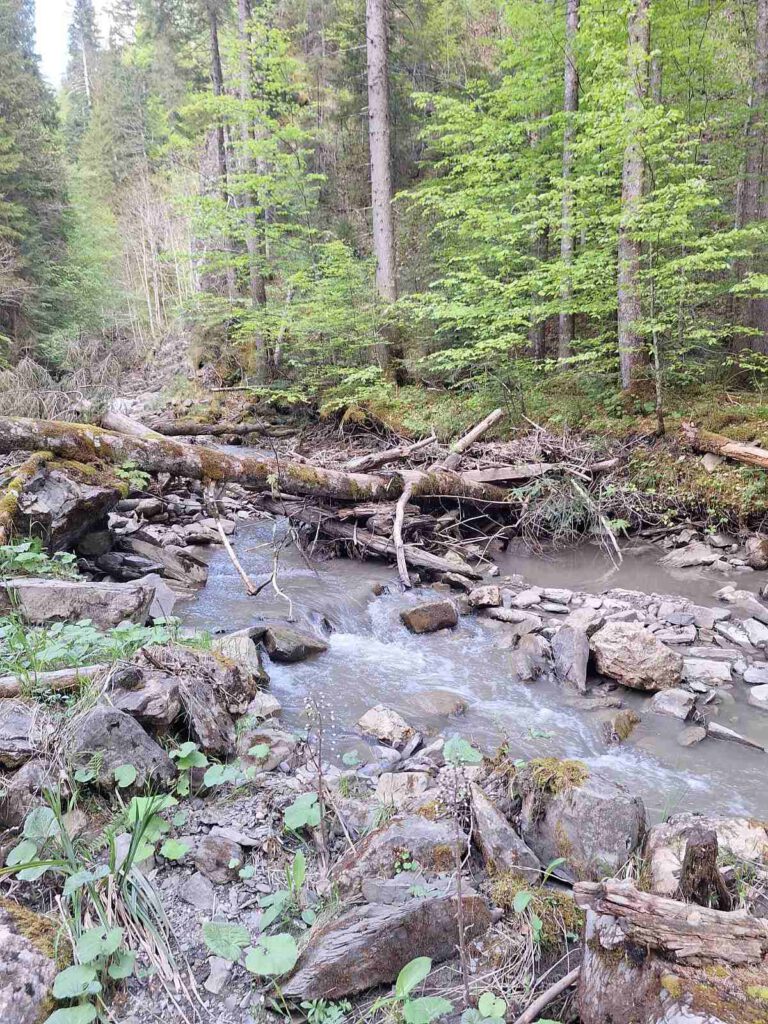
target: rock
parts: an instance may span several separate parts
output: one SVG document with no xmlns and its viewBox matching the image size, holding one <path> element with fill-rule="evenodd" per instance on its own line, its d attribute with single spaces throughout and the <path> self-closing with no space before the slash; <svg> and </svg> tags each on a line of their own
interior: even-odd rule
<svg viewBox="0 0 768 1024">
<path fill-rule="evenodd" d="M 270 625 L 266 630 L 263 637 L 264 647 L 272 660 L 279 663 L 294 663 L 303 661 L 313 655 L 325 652 L 329 648 L 326 643 L 313 634 L 297 630 L 287 626 L 277 625 Z"/>
<path fill-rule="evenodd" d="M 723 457 L 711 452 L 707 452 L 702 456 L 701 461 L 703 467 L 707 473 L 712 474 L 721 466 L 724 461 Z"/>
<path fill-rule="evenodd" d="M 702 645 L 691 647 L 685 651 L 686 658 L 696 658 L 706 660 L 712 660 L 729 662 L 733 662 L 743 657 L 743 652 L 737 648 L 728 648 L 717 646 L 707 646 Z"/>
<path fill-rule="evenodd" d="M 563 588 L 544 588 L 542 591 L 542 597 L 548 601 L 564 605 L 568 605 L 573 600 L 573 591 Z"/>
<path fill-rule="evenodd" d="M 761 664 L 756 664 L 749 666 L 743 674 L 744 681 L 749 684 L 768 684 L 768 664 L 765 663 Z"/>
<path fill-rule="evenodd" d="M 483 856 L 486 868 L 490 876 L 510 871 L 528 878 L 533 885 L 541 878 L 542 868 L 538 858 L 476 783 L 470 783 L 470 790 L 474 827 L 473 836 Z"/>
<path fill-rule="evenodd" d="M 212 639 L 212 650 L 219 653 L 225 658 L 235 663 L 241 671 L 251 674 L 261 687 L 269 684 L 269 677 L 263 666 L 260 652 L 251 638 L 242 634 L 232 634 Z"/>
<path fill-rule="evenodd" d="M 178 681 L 168 674 L 154 670 L 139 673 L 139 685 L 126 688 L 119 685 L 119 676 L 113 675 L 111 681 L 110 700 L 115 707 L 134 718 L 147 728 L 156 729 L 169 727 L 180 714 L 182 706 Z"/>
<path fill-rule="evenodd" d="M 711 608 L 704 606 L 692 605 L 690 610 L 693 615 L 694 625 L 700 629 L 707 629 L 712 630 L 717 622 L 730 618 L 731 613 L 726 609 Z"/>
<path fill-rule="evenodd" d="M 408 851 L 412 861 L 417 862 L 424 873 L 453 871 L 456 847 L 465 848 L 467 837 L 462 831 L 457 835 L 455 824 L 447 820 L 431 820 L 420 815 L 395 818 L 366 836 L 333 867 L 331 874 L 344 896 L 359 891 L 363 879 L 375 876 L 389 878 L 396 874 L 396 862 L 402 851 Z"/>
<path fill-rule="evenodd" d="M 586 631 L 564 623 L 552 639 L 552 652 L 555 675 L 560 682 L 572 686 L 581 692 L 586 692 L 587 667 L 589 659 L 590 647 L 589 639 Z"/>
<path fill-rule="evenodd" d="M 650 891 L 659 896 L 674 897 L 678 889 L 680 872 L 688 834 L 695 829 L 714 830 L 717 835 L 719 849 L 738 861 L 760 865 L 768 863 L 768 832 L 764 826 L 750 819 L 701 815 L 693 813 L 675 814 L 665 822 L 654 825 L 649 829 L 644 843 L 643 857 L 647 866 Z"/>
<path fill-rule="evenodd" d="M 18 768 L 42 750 L 46 738 L 50 733 L 51 727 L 45 714 L 33 704 L 27 704 L 20 700 L 8 698 L 0 700 L 0 765 L 11 769 Z"/>
<path fill-rule="evenodd" d="M 604 724 L 604 731 L 607 742 L 617 744 L 626 741 L 631 735 L 635 728 L 641 721 L 641 717 L 634 711 L 630 709 L 625 709 L 612 714 Z"/>
<path fill-rule="evenodd" d="M 468 705 L 466 699 L 461 695 L 448 690 L 438 689 L 420 690 L 413 695 L 413 702 L 423 713 L 444 717 L 459 716 L 465 713 Z"/>
<path fill-rule="evenodd" d="M 756 647 L 765 647 L 768 643 L 768 627 L 756 619 L 752 618 L 748 618 L 742 621 L 742 627 L 747 635 L 751 644 Z"/>
<path fill-rule="evenodd" d="M 244 728 L 237 736 L 237 752 L 244 768 L 255 768 L 260 772 L 271 772 L 282 763 L 290 758 L 297 745 L 297 738 L 291 734 L 270 724 L 268 725 Z M 261 752 L 251 753 L 254 749 L 267 746 L 270 751 L 263 757 Z"/>
<path fill-rule="evenodd" d="M 718 560 L 719 556 L 717 551 L 711 549 L 707 544 L 700 541 L 695 541 L 685 546 L 672 551 L 661 560 L 662 564 L 675 568 L 680 568 L 706 565 L 710 565 Z"/>
<path fill-rule="evenodd" d="M 768 537 L 761 534 L 755 534 L 747 539 L 745 546 L 746 563 L 752 568 L 758 570 L 763 570 L 768 568 Z"/>
<path fill-rule="evenodd" d="M 742 628 L 734 623 L 726 621 L 722 621 L 715 624 L 715 632 L 730 642 L 742 647 L 750 647 L 751 643 L 747 634 Z"/>
<path fill-rule="evenodd" d="M 238 873 L 243 864 L 243 852 L 241 847 L 236 843 L 224 837 L 209 834 L 202 839 L 195 850 L 194 861 L 197 871 L 215 884 L 219 885 L 237 881 Z"/>
<path fill-rule="evenodd" d="M 497 607 L 501 605 L 502 601 L 501 591 L 499 585 L 486 585 L 484 586 L 476 587 L 469 592 L 468 601 L 470 607 L 477 608 Z"/>
<path fill-rule="evenodd" d="M 282 706 L 277 698 L 272 694 L 266 691 L 259 691 L 249 704 L 245 712 L 246 718 L 258 721 L 279 716 L 282 710 Z"/>
<path fill-rule="evenodd" d="M 768 711 L 768 684 L 751 687 L 749 694 L 748 703 L 764 711 Z"/>
<path fill-rule="evenodd" d="M 760 601 L 750 592 L 738 590 L 734 594 L 734 601 L 733 599 L 734 610 L 739 613 L 741 617 L 753 618 L 764 624 L 768 624 L 768 607 Z"/>
<path fill-rule="evenodd" d="M 557 870 L 569 879 L 599 879 L 617 872 L 642 842 L 646 826 L 646 814 L 643 801 L 605 775 L 591 769 L 581 780 L 570 781 L 566 774 L 547 787 L 536 781 L 535 762 L 529 762 L 527 767 L 517 773 L 515 785 L 522 798 L 520 829 L 523 838 L 544 865 L 562 856 L 567 862 Z M 570 762 L 559 762 L 564 767 Z"/>
<path fill-rule="evenodd" d="M 587 606 L 576 608 L 570 611 L 563 624 L 586 632 L 587 636 L 590 636 L 602 626 L 605 620 L 604 614 L 597 609 Z"/>
<path fill-rule="evenodd" d="M 695 725 L 684 728 L 677 736 L 677 743 L 683 747 L 689 747 L 697 744 L 706 738 L 706 727 Z"/>
<path fill-rule="evenodd" d="M 154 621 L 167 620 L 173 616 L 175 606 L 181 595 L 170 587 L 158 573 L 150 573 L 142 577 L 142 584 L 150 586 L 155 590 L 149 610 L 149 616 Z"/>
<path fill-rule="evenodd" d="M 683 678 L 688 684 L 698 683 L 716 687 L 730 683 L 732 678 L 731 667 L 729 662 L 694 658 L 684 658 Z"/>
<path fill-rule="evenodd" d="M 80 557 L 91 558 L 97 558 L 105 554 L 111 550 L 113 539 L 111 532 L 107 529 L 88 531 L 85 535 L 81 537 L 76 546 L 76 552 Z"/>
<path fill-rule="evenodd" d="M 401 622 L 412 632 L 417 634 L 430 633 L 445 628 L 451 628 L 456 626 L 458 622 L 458 612 L 453 602 L 448 600 L 431 602 L 400 611 Z"/>
<path fill-rule="evenodd" d="M 51 988 L 59 968 L 55 959 L 60 926 L 52 920 L 32 912 L 9 900 L 0 900 L 0 1020 L 5 1024 L 38 1024 L 54 1009 Z"/>
<path fill-rule="evenodd" d="M 139 555 L 161 566 L 160 575 L 167 579 L 171 579 L 186 584 L 202 585 L 206 582 L 208 574 L 206 566 L 191 551 L 171 543 L 155 543 L 135 537 L 122 537 L 119 542 L 119 549 Z"/>
<path fill-rule="evenodd" d="M 16 828 L 22 824 L 27 814 L 33 807 L 45 805 L 44 789 L 55 789 L 58 781 L 56 774 L 44 760 L 34 759 L 28 761 L 7 778 L 0 778 L 0 828 Z"/>
<path fill-rule="evenodd" d="M 358 721 L 357 726 L 365 734 L 373 736 L 378 740 L 398 749 L 403 747 L 415 735 L 415 731 L 397 712 L 392 709 L 380 704 L 368 710 Z"/>
<path fill-rule="evenodd" d="M 93 528 L 116 505 L 121 495 L 116 485 L 104 485 L 98 470 L 83 466 L 81 471 L 66 472 L 62 469 L 43 466 L 25 483 L 19 498 L 15 520 L 21 536 L 40 536 L 48 549 L 59 550 L 74 547 L 78 540 Z"/>
<path fill-rule="evenodd" d="M 413 803 L 416 797 L 423 793 L 433 785 L 433 779 L 429 773 L 417 771 L 411 772 L 383 773 L 379 778 L 376 789 L 376 797 L 383 803 L 401 809 L 409 804 Z"/>
<path fill-rule="evenodd" d="M 364 880 L 362 886 L 362 896 L 368 904 L 395 905 L 402 904 L 413 898 L 419 898 L 423 890 L 427 890 L 430 884 L 420 871 L 405 871 L 391 879 L 384 879 L 374 878 Z M 455 891 L 455 886 L 448 885 L 445 890 Z M 419 894 L 414 896 L 414 889 Z"/>
<path fill-rule="evenodd" d="M 19 578 L 0 582 L 0 614 L 6 615 L 15 610 L 28 622 L 35 624 L 90 619 L 98 628 L 107 629 L 127 620 L 141 624 L 146 622 L 154 591 L 151 587 L 137 583 L 103 583 L 48 579 Z"/>
<path fill-rule="evenodd" d="M 205 989 L 209 992 L 215 995 L 220 995 L 228 983 L 233 966 L 233 962 L 217 956 L 212 956 L 208 958 L 209 974 L 206 980 L 203 984 Z"/>
<path fill-rule="evenodd" d="M 695 696 L 686 690 L 675 688 L 669 688 L 654 695 L 651 701 L 651 710 L 657 713 L 671 716 L 684 721 L 688 718 L 695 704 Z"/>
<path fill-rule="evenodd" d="M 541 588 L 534 587 L 522 591 L 513 597 L 512 602 L 512 606 L 519 609 L 526 609 L 540 604 L 541 600 Z"/>
<path fill-rule="evenodd" d="M 151 781 L 155 787 L 169 784 L 176 777 L 176 768 L 167 754 L 130 716 L 115 708 L 98 704 L 72 721 L 64 747 L 70 755 L 76 768 L 97 768 L 96 783 L 111 791 L 115 788 L 114 769 L 125 764 L 132 764 L 136 770 L 135 789 L 143 789 Z"/>
<path fill-rule="evenodd" d="M 457 897 L 449 895 L 413 900 L 398 906 L 363 905 L 347 911 L 323 927 L 313 929 L 308 943 L 301 955 L 295 973 L 280 987 L 288 999 L 337 999 L 393 981 L 404 966 L 417 956 L 425 956 L 438 963 L 453 956 L 458 942 Z M 478 939 L 490 925 L 490 913 L 482 897 L 470 890 L 462 896 L 462 910 L 467 929 L 467 940 Z"/>
<path fill-rule="evenodd" d="M 733 742 L 765 753 L 765 748 L 760 744 L 737 732 L 714 721 L 707 722 L 707 735 L 711 737 Z"/>
<path fill-rule="evenodd" d="M 180 898 L 202 912 L 209 912 L 214 908 L 216 898 L 214 887 L 210 880 L 204 875 L 198 871 L 187 878 L 181 885 L 178 891 Z"/>
<path fill-rule="evenodd" d="M 682 677 L 683 658 L 660 642 L 640 624 L 609 622 L 592 636 L 590 644 L 599 672 L 631 688 L 654 691 L 678 685 Z"/>
</svg>

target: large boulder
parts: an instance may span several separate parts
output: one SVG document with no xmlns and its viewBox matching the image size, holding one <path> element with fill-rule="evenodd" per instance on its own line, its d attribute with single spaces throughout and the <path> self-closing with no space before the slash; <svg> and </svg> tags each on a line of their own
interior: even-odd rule
<svg viewBox="0 0 768 1024">
<path fill-rule="evenodd" d="M 555 635 L 552 641 L 552 652 L 555 676 L 561 682 L 574 687 L 581 692 L 586 692 L 587 669 L 588 665 L 590 650 L 589 638 L 585 630 L 569 625 L 563 625 Z"/>
<path fill-rule="evenodd" d="M 560 857 L 566 860 L 557 873 L 574 880 L 595 879 L 616 873 L 640 846 L 646 830 L 646 813 L 642 798 L 632 795 L 622 786 L 603 774 L 586 768 L 578 762 L 558 762 L 553 759 L 531 762 L 518 772 L 515 785 L 522 798 L 519 832 L 544 865 Z"/>
<path fill-rule="evenodd" d="M 69 549 L 115 506 L 121 496 L 116 484 L 104 484 L 104 475 L 91 467 L 78 466 L 70 471 L 52 464 L 40 468 L 25 484 L 19 498 L 15 519 L 22 534 L 40 536 L 51 550 Z"/>
<path fill-rule="evenodd" d="M 419 634 L 435 632 L 441 629 L 455 627 L 458 622 L 458 612 L 455 605 L 449 600 L 430 602 L 400 611 L 400 618 L 404 625 L 413 633 Z"/>
<path fill-rule="evenodd" d="M 142 728 L 133 718 L 116 708 L 98 704 L 73 721 L 65 738 L 64 749 L 71 758 L 75 768 L 96 768 L 96 783 L 107 789 L 114 789 L 114 770 L 122 765 L 131 764 L 136 770 L 135 788 L 141 789 L 151 782 L 156 786 L 168 785 L 176 777 L 176 768 L 168 755 Z"/>
<path fill-rule="evenodd" d="M 720 552 L 711 548 L 706 543 L 699 541 L 694 541 L 689 544 L 673 551 L 662 559 L 662 564 L 675 568 L 681 568 L 707 565 L 711 565 L 720 558 Z"/>
<path fill-rule="evenodd" d="M 145 624 L 155 590 L 150 586 L 139 583 L 104 583 L 49 579 L 20 578 L 0 582 L 0 614 L 6 615 L 15 610 L 25 621 L 35 624 L 63 621 L 91 620 L 96 626 L 104 629 L 113 627 L 124 621 Z"/>
<path fill-rule="evenodd" d="M 747 564 L 752 568 L 758 570 L 764 570 L 768 568 L 768 537 L 761 534 L 755 534 L 747 539 L 745 546 L 745 553 Z"/>
<path fill-rule="evenodd" d="M 512 827 L 510 823 L 501 813 L 476 783 L 471 783 L 470 788 L 475 840 L 482 854 L 487 869 L 490 875 L 510 872 L 527 877 L 533 884 L 541 878 L 542 868 L 539 859 Z"/>
<path fill-rule="evenodd" d="M 272 660 L 280 663 L 294 663 L 303 661 L 313 655 L 326 651 L 328 646 L 325 642 L 313 634 L 298 630 L 288 626 L 276 625 L 270 625 L 265 631 L 263 637 L 263 643 L 266 650 Z"/>
<path fill-rule="evenodd" d="M 327 924 L 314 930 L 298 962 L 295 973 L 281 986 L 284 996 L 293 999 L 337 999 L 393 981 L 403 967 L 415 957 L 428 956 L 435 964 L 453 956 L 459 941 L 457 915 L 458 905 L 457 896 L 450 894 L 411 900 L 403 904 L 389 906 L 366 904 L 349 910 Z M 483 898 L 470 889 L 461 896 L 466 938 L 470 941 L 481 936 L 490 925 L 490 912 Z"/>
<path fill-rule="evenodd" d="M 56 955 L 59 926 L 50 919 L 34 913 L 8 900 L 0 900 L 0 1020 L 5 1024 L 39 1024 L 54 1008 L 51 988 L 59 967 L 56 962 Z"/>
<path fill-rule="evenodd" d="M 684 666 L 683 658 L 658 640 L 639 623 L 621 622 L 609 622 L 592 636 L 590 643 L 598 672 L 632 688 L 648 691 L 654 691 L 678 685 L 681 680 Z"/>
</svg>

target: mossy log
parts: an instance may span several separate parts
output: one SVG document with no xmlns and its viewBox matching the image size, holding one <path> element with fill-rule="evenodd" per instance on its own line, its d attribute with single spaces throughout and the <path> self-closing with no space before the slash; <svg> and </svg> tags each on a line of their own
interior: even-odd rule
<svg viewBox="0 0 768 1024">
<path fill-rule="evenodd" d="M 734 441 L 726 436 L 699 429 L 693 423 L 684 423 L 681 427 L 681 433 L 686 443 L 697 452 L 711 453 L 735 460 L 745 464 L 768 470 L 768 451 L 759 447 Z"/>
<path fill-rule="evenodd" d="M 656 950 L 668 959 L 696 966 L 704 966 L 715 961 L 734 965 L 757 964 L 768 954 L 768 921 L 754 917 L 745 910 L 721 911 L 658 896 L 638 890 L 632 882 L 609 879 L 602 882 L 578 882 L 574 888 L 574 896 L 578 907 L 616 918 L 627 943 L 643 949 Z"/>
<path fill-rule="evenodd" d="M 136 437 L 85 424 L 0 416 L 0 454 L 18 450 L 35 451 L 46 450 L 58 457 L 83 462 L 99 461 L 119 465 L 129 462 L 148 473 L 166 473 L 191 479 L 219 482 L 236 482 L 246 487 L 273 487 L 292 495 L 332 498 L 336 500 L 396 500 L 409 482 L 414 496 L 462 498 L 482 503 L 505 503 L 509 501 L 508 492 L 489 484 L 479 484 L 456 473 L 439 469 L 423 472 L 413 470 L 386 475 L 346 472 L 294 461 L 251 455 L 234 455 L 203 446 L 194 446 L 156 435 Z"/>
</svg>

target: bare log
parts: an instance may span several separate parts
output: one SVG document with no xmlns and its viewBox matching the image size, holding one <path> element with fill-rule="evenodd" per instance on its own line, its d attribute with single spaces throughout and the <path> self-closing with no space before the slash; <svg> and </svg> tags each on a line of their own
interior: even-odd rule
<svg viewBox="0 0 768 1024">
<path fill-rule="evenodd" d="M 523 463 L 523 464 L 504 466 L 496 466 L 485 469 L 464 471 L 461 475 L 463 479 L 481 483 L 510 483 L 525 480 L 538 478 L 561 468 L 558 464 L 542 463 Z"/>
<path fill-rule="evenodd" d="M 505 416 L 504 409 L 497 408 L 465 434 L 451 445 L 451 454 L 441 463 L 441 468 L 455 470 L 461 462 L 460 456 L 476 441 Z"/>
<path fill-rule="evenodd" d="M 768 469 L 768 451 L 756 446 L 740 443 L 721 435 L 699 429 L 692 423 L 684 423 L 681 427 L 682 436 L 686 443 L 697 452 L 712 453 L 763 469 Z"/>
<path fill-rule="evenodd" d="M 320 508 L 307 506 L 299 502 L 279 501 L 263 494 L 258 499 L 258 506 L 275 515 L 286 516 L 292 520 L 306 525 L 318 527 L 327 537 L 350 542 L 363 551 L 369 551 L 384 557 L 396 558 L 396 548 L 392 541 L 363 529 L 339 521 Z M 472 579 L 482 579 L 482 573 L 465 563 L 461 564 L 441 557 L 413 545 L 404 544 L 403 551 L 407 563 L 417 568 L 425 569 L 431 572 L 460 574 Z"/>
<path fill-rule="evenodd" d="M 754 917 L 745 910 L 727 912 L 689 904 L 637 890 L 632 882 L 609 879 L 602 882 L 578 882 L 574 888 L 574 897 L 578 907 L 618 918 L 627 941 L 642 948 L 658 950 L 666 957 L 695 966 L 703 966 L 714 960 L 736 965 L 760 962 L 768 952 L 768 921 Z"/>
<path fill-rule="evenodd" d="M 159 437 L 159 433 L 133 417 L 127 415 L 112 405 L 101 418 L 101 426 L 105 429 L 137 438 Z"/>
<path fill-rule="evenodd" d="M 582 968 L 576 967 L 546 990 L 530 1004 L 528 1008 L 516 1019 L 515 1024 L 532 1024 L 539 1016 L 542 1010 L 576 982 Z"/>
<path fill-rule="evenodd" d="M 409 445 L 390 448 L 380 452 L 368 454 L 351 459 L 345 465 L 345 469 L 352 471 L 367 472 L 378 468 L 390 462 L 401 460 L 430 445 L 436 441 L 436 436 L 433 434 Z"/>
<path fill-rule="evenodd" d="M 220 422 L 212 424 L 183 419 L 181 420 L 166 420 L 154 422 L 151 429 L 164 436 L 175 437 L 210 436 L 214 437 L 227 435 L 240 436 L 246 436 L 250 434 L 270 435 L 270 428 L 266 423 L 259 421 L 241 423 L 227 422 Z"/>
<path fill-rule="evenodd" d="M 246 487 L 276 486 L 281 492 L 312 497 L 331 497 L 337 500 L 397 500 L 408 482 L 412 484 L 414 497 L 438 496 L 469 499 L 478 502 L 508 502 L 508 494 L 501 488 L 464 479 L 462 475 L 438 469 L 425 472 L 412 470 L 390 475 L 351 473 L 288 460 L 252 455 L 234 455 L 204 446 L 194 446 L 160 436 L 134 437 L 85 424 L 0 416 L 0 454 L 18 450 L 48 450 L 58 457 L 80 461 L 100 461 L 118 465 L 131 461 L 144 471 L 218 482 L 237 482 Z"/>
<path fill-rule="evenodd" d="M 12 675 L 0 677 L 0 698 L 13 698 L 21 696 L 23 692 L 27 692 L 31 684 L 39 690 L 54 692 L 68 691 L 78 689 L 82 682 L 106 673 L 110 666 L 102 663 L 90 666 L 69 668 L 48 672 L 31 673 L 29 677 L 21 677 Z"/>
<path fill-rule="evenodd" d="M 411 484 L 407 484 L 397 503 L 396 508 L 393 527 L 393 540 L 395 547 L 398 570 L 403 585 L 407 588 L 411 588 L 411 582 L 408 572 L 403 540 L 403 523 L 406 507 L 411 496 L 412 490 Z"/>
<path fill-rule="evenodd" d="M 235 553 L 233 548 L 222 526 L 221 520 L 217 515 L 216 520 L 216 524 L 222 543 L 229 558 L 233 566 L 242 580 L 246 591 L 249 596 L 256 596 L 259 591 L 243 568 Z"/>
</svg>

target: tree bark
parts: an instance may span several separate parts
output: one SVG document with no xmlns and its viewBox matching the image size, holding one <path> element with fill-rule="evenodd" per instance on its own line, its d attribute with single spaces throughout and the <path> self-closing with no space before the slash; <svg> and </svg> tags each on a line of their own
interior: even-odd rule
<svg viewBox="0 0 768 1024">
<path fill-rule="evenodd" d="M 558 355 L 560 359 L 569 357 L 574 336 L 574 314 L 572 308 L 573 292 L 572 268 L 574 253 L 573 210 L 573 192 L 571 182 L 573 167 L 573 141 L 575 129 L 575 115 L 578 111 L 579 101 L 579 82 L 576 58 L 576 42 L 579 28 L 580 0 L 567 0 L 566 13 L 564 92 L 564 108 L 565 120 L 562 161 L 563 191 L 561 213 L 561 259 L 564 270 L 564 278 L 561 293 L 561 309 L 559 321 Z"/>
<path fill-rule="evenodd" d="M 717 862 L 718 854 L 718 839 L 714 829 L 694 828 L 688 835 L 681 870 L 679 888 L 679 898 L 686 902 L 727 911 L 731 911 L 732 901 L 719 870 Z"/>
<path fill-rule="evenodd" d="M 628 67 L 630 87 L 625 110 L 629 127 L 629 137 L 625 147 L 622 180 L 621 211 L 618 251 L 618 338 L 622 389 L 627 390 L 632 388 L 648 359 L 639 326 L 643 315 L 639 278 L 641 266 L 641 243 L 636 237 L 635 219 L 644 192 L 645 162 L 637 130 L 639 118 L 648 95 L 649 83 L 650 23 L 649 13 L 650 0 L 634 0 L 629 15 L 628 32 L 629 36 Z"/>
<path fill-rule="evenodd" d="M 393 198 L 391 162 L 390 122 L 388 75 L 388 0 L 366 0 L 366 17 L 367 72 L 373 244 L 376 261 L 376 282 L 378 294 L 384 302 L 391 303 L 397 299 L 397 292 Z M 385 344 L 379 351 L 380 362 L 385 366 L 390 355 Z"/>
</svg>

